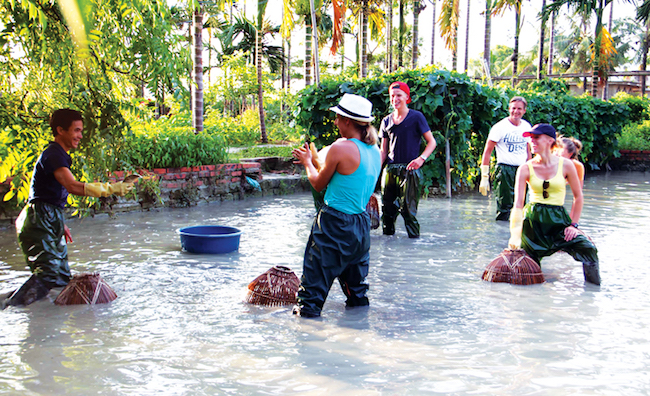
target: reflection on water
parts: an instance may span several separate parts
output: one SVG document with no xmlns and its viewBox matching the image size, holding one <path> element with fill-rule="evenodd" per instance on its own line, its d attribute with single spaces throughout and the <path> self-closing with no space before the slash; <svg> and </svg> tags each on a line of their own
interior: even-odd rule
<svg viewBox="0 0 650 396">
<path fill-rule="evenodd" d="M 420 201 L 421 239 L 408 240 L 401 222 L 395 237 L 382 237 L 379 230 L 372 231 L 370 308 L 346 310 L 343 296 L 335 283 L 320 320 L 304 320 L 291 315 L 290 308 L 263 308 L 242 303 L 247 283 L 273 265 L 288 265 L 300 276 L 302 257 L 314 212 L 310 194 L 306 194 L 146 213 L 70 221 L 74 242 L 69 247 L 72 273 L 98 271 L 120 297 L 109 305 L 58 307 L 46 300 L 24 308 L 9 308 L 0 314 L 0 393 L 17 395 L 162 394 L 334 394 L 351 395 L 436 393 L 441 394 L 555 395 L 560 394 L 646 394 L 650 392 L 650 300 L 649 292 L 650 176 L 640 173 L 610 173 L 587 178 L 585 185 L 586 206 L 580 222 L 599 248 L 603 286 L 584 285 L 581 265 L 562 252 L 542 261 L 548 283 L 526 287 L 482 282 L 480 276 L 486 265 L 508 244 L 508 223 L 493 221 L 494 202 L 476 194 Z M 181 251 L 177 228 L 200 224 L 223 224 L 243 230 L 239 252 L 223 255 L 193 255 Z M 0 293 L 19 286 L 28 276 L 13 230 L 2 230 L 0 241 Z"/>
</svg>

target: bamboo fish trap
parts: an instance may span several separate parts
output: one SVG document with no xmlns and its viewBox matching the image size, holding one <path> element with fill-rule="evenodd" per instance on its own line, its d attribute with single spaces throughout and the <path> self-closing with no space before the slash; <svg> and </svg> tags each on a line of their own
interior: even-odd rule
<svg viewBox="0 0 650 396">
<path fill-rule="evenodd" d="M 375 194 L 372 194 L 367 205 L 366 210 L 370 216 L 371 220 L 371 229 L 377 229 L 380 225 L 380 221 L 381 217 L 379 211 L 379 205 L 378 200 Z"/>
<path fill-rule="evenodd" d="M 63 289 L 54 302 L 58 305 L 90 304 L 90 305 L 107 303 L 116 299 L 117 295 L 112 289 L 101 277 L 98 273 L 83 273 L 85 274 L 74 275 L 66 287 Z"/>
<path fill-rule="evenodd" d="M 296 297 L 300 283 L 298 277 L 288 267 L 280 266 L 275 266 L 270 269 L 253 280 L 248 286 L 248 292 L 245 301 L 252 304 L 270 306 L 277 306 L 295 304 L 297 301 Z"/>
<path fill-rule="evenodd" d="M 526 285 L 543 283 L 545 279 L 540 267 L 523 249 L 514 250 L 506 248 L 491 262 L 487 266 L 483 274 L 482 279 L 486 281 L 495 282 L 502 282 L 520 285 Z"/>
</svg>

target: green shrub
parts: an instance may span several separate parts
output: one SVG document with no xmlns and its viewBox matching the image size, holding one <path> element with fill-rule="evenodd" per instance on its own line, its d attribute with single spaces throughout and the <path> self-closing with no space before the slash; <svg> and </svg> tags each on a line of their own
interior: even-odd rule
<svg viewBox="0 0 650 396">
<path fill-rule="evenodd" d="M 626 104 L 630 110 L 629 122 L 634 123 L 638 123 L 644 120 L 650 120 L 650 98 L 646 97 L 633 96 L 624 92 L 619 92 L 612 98 L 612 102 Z"/>
<path fill-rule="evenodd" d="M 229 157 L 233 160 L 237 160 L 240 158 L 272 157 L 283 157 L 287 158 L 292 156 L 291 151 L 298 146 L 297 145 L 293 146 L 255 146 L 249 147 L 230 153 Z"/>
<path fill-rule="evenodd" d="M 193 166 L 224 163 L 227 159 L 227 143 L 224 134 L 212 133 L 207 129 L 196 135 L 190 126 L 175 126 L 175 120 L 171 117 L 152 121 L 145 124 L 133 125 L 132 134 L 126 135 L 118 151 L 118 157 L 122 161 L 122 168 L 143 168 L 148 169 L 159 168 Z"/>
<path fill-rule="evenodd" d="M 619 148 L 623 150 L 650 150 L 650 120 L 646 120 L 640 123 L 628 124 L 623 128 L 619 142 Z"/>
<path fill-rule="evenodd" d="M 390 112 L 388 90 L 390 83 L 394 81 L 404 81 L 410 86 L 412 102 L 409 107 L 422 112 L 427 120 L 437 143 L 437 149 L 423 167 L 423 183 L 425 187 L 445 185 L 445 144 L 449 141 L 452 188 L 456 190 L 463 186 L 473 186 L 479 173 L 478 165 L 488 133 L 492 125 L 508 115 L 508 102 L 511 97 L 517 95 L 524 96 L 529 102 L 525 119 L 533 124 L 544 122 L 553 124 L 560 133 L 580 139 L 584 145 L 582 159 L 595 170 L 617 155 L 617 138 L 630 113 L 626 104 L 606 102 L 589 97 L 574 97 L 566 95 L 550 96 L 542 93 L 517 91 L 508 89 L 486 87 L 471 81 L 466 75 L 428 67 L 423 69 L 396 72 L 378 77 L 359 80 L 346 80 L 339 78 L 322 80 L 318 86 L 308 86 L 299 93 L 294 110 L 295 123 L 306 130 L 318 147 L 329 144 L 337 138 L 338 134 L 333 125 L 334 114 L 328 109 L 337 104 L 343 93 L 354 93 L 365 97 L 373 103 L 374 126 L 378 126 L 381 119 Z"/>
</svg>

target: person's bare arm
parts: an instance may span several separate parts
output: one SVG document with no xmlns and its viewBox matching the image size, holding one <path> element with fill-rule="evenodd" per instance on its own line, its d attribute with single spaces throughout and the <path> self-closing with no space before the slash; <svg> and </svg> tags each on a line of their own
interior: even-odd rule
<svg viewBox="0 0 650 396">
<path fill-rule="evenodd" d="M 523 209 L 524 205 L 525 198 L 526 192 L 526 184 L 529 178 L 529 170 L 527 164 L 522 164 L 517 170 L 515 181 L 514 194 L 515 192 L 514 203 L 514 208 L 519 209 Z"/>
<path fill-rule="evenodd" d="M 493 141 L 488 139 L 485 144 L 484 151 L 482 156 L 481 165 L 490 165 L 490 157 L 497 143 Z"/>
<path fill-rule="evenodd" d="M 565 160 L 563 168 L 565 176 L 569 183 L 573 194 L 573 202 L 571 208 L 570 216 L 573 224 L 577 224 L 579 222 L 583 205 L 583 196 L 579 178 L 575 166 L 571 160 Z M 582 232 L 575 227 L 570 226 L 565 229 L 565 240 L 568 241 L 572 240 L 576 236 Z"/>
<path fill-rule="evenodd" d="M 436 142 L 430 130 L 423 134 L 423 136 L 427 144 L 422 154 L 410 162 L 407 166 L 407 170 L 411 170 L 418 169 L 424 164 L 425 160 L 421 156 L 427 158 L 432 154 L 436 147 Z"/>
<path fill-rule="evenodd" d="M 384 164 L 388 156 L 389 144 L 389 139 L 387 138 L 382 138 L 381 141 L 381 164 Z"/>
<path fill-rule="evenodd" d="M 65 167 L 60 167 L 54 171 L 54 175 L 57 181 L 71 194 L 75 195 L 84 196 L 84 183 L 77 181 L 74 176 L 71 172 L 69 168 Z"/>
<path fill-rule="evenodd" d="M 318 192 L 322 191 L 327 185 L 337 167 L 340 156 L 336 144 L 331 145 L 326 157 L 325 163 L 319 172 L 314 166 L 311 159 L 312 155 L 307 144 L 305 146 L 300 148 L 294 149 L 292 153 L 297 162 L 301 164 L 305 167 L 309 181 L 313 188 Z"/>
</svg>

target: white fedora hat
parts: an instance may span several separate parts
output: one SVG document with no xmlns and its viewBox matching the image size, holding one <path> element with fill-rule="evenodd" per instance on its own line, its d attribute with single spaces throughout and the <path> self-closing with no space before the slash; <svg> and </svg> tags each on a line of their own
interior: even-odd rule
<svg viewBox="0 0 650 396">
<path fill-rule="evenodd" d="M 374 120 L 372 113 L 372 103 L 365 98 L 358 95 L 345 93 L 337 105 L 330 108 L 330 110 L 342 116 L 361 122 L 370 122 Z"/>
</svg>

